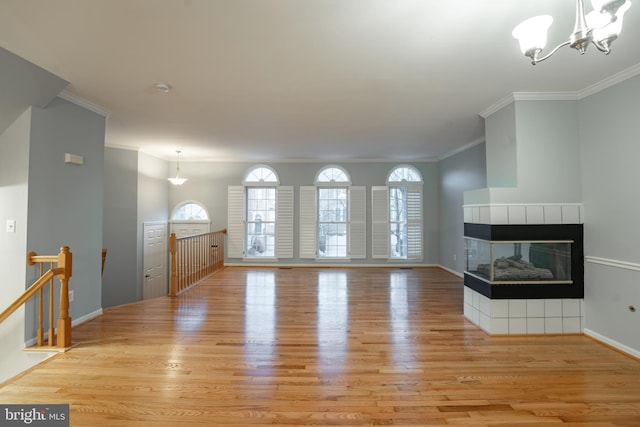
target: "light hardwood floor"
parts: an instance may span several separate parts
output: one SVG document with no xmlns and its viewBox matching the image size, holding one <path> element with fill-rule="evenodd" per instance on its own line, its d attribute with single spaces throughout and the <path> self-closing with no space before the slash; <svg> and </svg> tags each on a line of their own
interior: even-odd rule
<svg viewBox="0 0 640 427">
<path fill-rule="evenodd" d="M 105 310 L 104 315 L 73 329 L 77 348 L 48 360 L 0 386 L 0 403 L 70 403 L 72 426 L 309 425 L 395 425 L 536 426 L 558 423 L 577 426 L 640 426 L 640 363 L 583 336 L 489 337 L 462 317 L 462 280 L 436 268 L 397 269 L 315 268 L 279 269 L 226 268 L 194 289 L 176 298 L 165 297 Z"/>
</svg>

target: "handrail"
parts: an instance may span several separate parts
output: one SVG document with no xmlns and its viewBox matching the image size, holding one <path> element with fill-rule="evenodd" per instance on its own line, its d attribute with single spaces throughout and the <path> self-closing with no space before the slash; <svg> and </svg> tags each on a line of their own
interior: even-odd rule
<svg viewBox="0 0 640 427">
<path fill-rule="evenodd" d="M 105 265 L 107 253 L 107 249 L 106 248 L 102 248 L 102 252 L 101 267 L 101 274 L 105 273 L 104 272 Z"/>
<path fill-rule="evenodd" d="M 5 320 L 16 310 L 52 279 L 56 275 L 60 274 L 64 269 L 57 268 L 52 270 L 49 270 L 35 282 L 16 300 L 6 309 L 0 314 L 0 323 Z"/>
<path fill-rule="evenodd" d="M 169 296 L 174 296 L 199 283 L 212 274 L 224 267 L 224 235 L 228 231 L 224 228 L 213 232 L 178 238 L 171 232 L 170 241 L 171 271 Z"/>
<path fill-rule="evenodd" d="M 69 317 L 69 307 L 68 284 L 69 279 L 72 275 L 72 254 L 67 246 L 63 246 L 57 256 L 39 256 L 31 251 L 27 256 L 27 264 L 32 266 L 38 263 L 50 262 L 50 268 L 45 273 L 40 266 L 40 277 L 21 295 L 0 314 L 0 323 L 6 319 L 33 296 L 39 293 L 39 299 L 38 303 L 39 313 L 38 346 L 42 346 L 43 338 L 42 322 L 43 306 L 43 289 L 46 284 L 50 284 L 49 301 L 49 347 L 53 347 L 54 330 L 53 325 L 54 298 L 53 289 L 53 278 L 57 276 L 60 282 L 59 317 L 57 321 L 57 348 L 66 348 L 71 346 L 71 317 Z M 52 266 L 57 262 L 57 267 Z"/>
<path fill-rule="evenodd" d="M 55 262 L 59 259 L 57 255 L 43 255 L 39 256 L 34 252 L 30 252 L 27 257 L 27 263 L 30 267 L 38 263 L 51 262 Z"/>
</svg>

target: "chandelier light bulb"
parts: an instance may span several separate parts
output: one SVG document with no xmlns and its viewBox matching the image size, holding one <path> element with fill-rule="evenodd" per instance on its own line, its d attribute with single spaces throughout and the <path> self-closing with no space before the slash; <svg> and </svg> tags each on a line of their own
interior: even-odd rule
<svg viewBox="0 0 640 427">
<path fill-rule="evenodd" d="M 531 51 L 536 50 L 542 50 L 546 46 L 547 40 L 547 32 L 553 22 L 553 18 L 547 14 L 530 18 L 524 21 L 514 28 L 512 33 L 513 37 L 519 40 L 522 53 L 526 55 Z"/>
</svg>

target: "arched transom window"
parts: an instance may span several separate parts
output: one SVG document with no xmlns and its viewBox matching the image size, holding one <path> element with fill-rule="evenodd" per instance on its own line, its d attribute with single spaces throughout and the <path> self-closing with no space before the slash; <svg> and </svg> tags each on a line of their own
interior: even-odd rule
<svg viewBox="0 0 640 427">
<path fill-rule="evenodd" d="M 345 170 L 340 167 L 336 166 L 327 166 L 319 171 L 316 177 L 316 184 L 339 183 L 348 184 L 351 182 L 350 178 L 348 174 Z"/>
<path fill-rule="evenodd" d="M 388 183 L 409 182 L 415 182 L 417 183 L 422 182 L 422 178 L 418 170 L 412 166 L 403 165 L 394 168 L 390 173 L 387 181 Z"/>
<path fill-rule="evenodd" d="M 172 216 L 172 220 L 208 220 L 209 216 L 206 210 L 203 206 L 196 202 L 185 202 L 177 207 L 174 211 Z"/>
<path fill-rule="evenodd" d="M 245 178 L 243 182 L 246 184 L 256 183 L 270 183 L 274 185 L 277 185 L 279 181 L 278 177 L 275 171 L 267 166 L 259 165 L 253 167 L 246 173 Z"/>
</svg>

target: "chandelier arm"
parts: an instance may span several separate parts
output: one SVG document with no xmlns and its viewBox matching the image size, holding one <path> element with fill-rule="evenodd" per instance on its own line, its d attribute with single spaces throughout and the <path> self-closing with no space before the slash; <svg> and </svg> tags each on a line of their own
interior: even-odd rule
<svg viewBox="0 0 640 427">
<path fill-rule="evenodd" d="M 609 48 L 605 45 L 602 43 L 595 40 L 591 41 L 594 45 L 599 51 L 608 55 L 610 52 L 610 48 Z"/>
<path fill-rule="evenodd" d="M 543 57 L 541 58 L 537 58 L 537 54 L 539 51 L 535 52 L 532 58 L 532 64 L 534 65 L 547 59 L 551 56 L 557 51 L 561 48 L 570 44 L 572 44 L 570 40 L 567 41 L 557 46 L 549 53 Z"/>
</svg>

